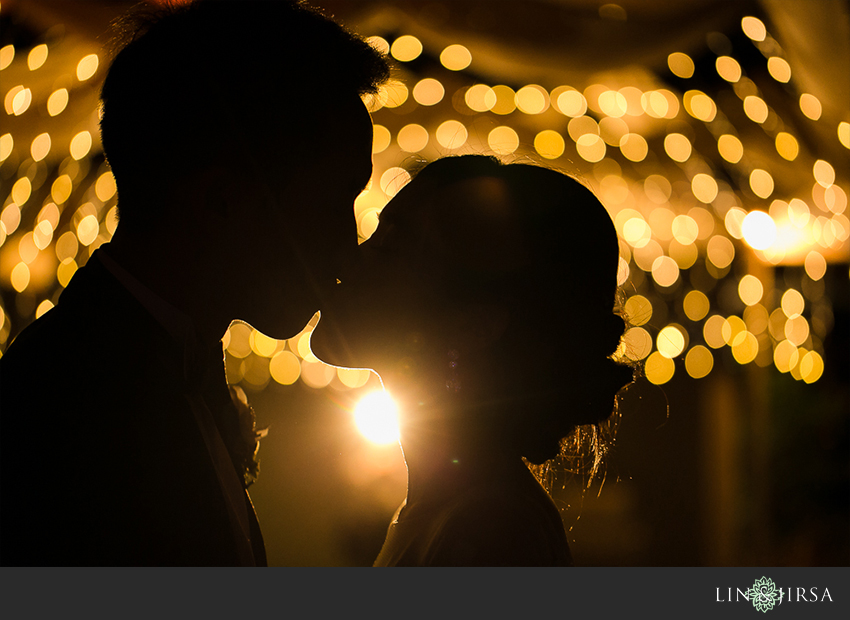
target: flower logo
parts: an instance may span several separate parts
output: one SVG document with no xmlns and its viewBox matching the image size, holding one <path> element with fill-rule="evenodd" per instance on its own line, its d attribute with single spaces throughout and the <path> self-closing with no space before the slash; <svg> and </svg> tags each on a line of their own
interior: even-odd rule
<svg viewBox="0 0 850 620">
<path fill-rule="evenodd" d="M 781 601 L 784 593 L 780 588 L 777 592 L 776 586 L 772 580 L 763 576 L 761 579 L 757 579 L 747 593 L 754 607 L 759 611 L 765 613 L 773 608 L 777 603 Z"/>
</svg>

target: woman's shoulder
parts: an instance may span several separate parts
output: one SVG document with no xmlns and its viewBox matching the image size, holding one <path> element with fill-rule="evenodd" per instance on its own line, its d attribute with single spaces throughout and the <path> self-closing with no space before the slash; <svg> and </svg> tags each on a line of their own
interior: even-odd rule
<svg viewBox="0 0 850 620">
<path fill-rule="evenodd" d="M 543 489 L 534 481 L 534 486 L 522 484 L 495 484 L 483 485 L 467 493 L 445 509 L 441 519 L 439 531 L 434 538 L 429 561 L 432 565 L 477 566 L 567 566 L 572 564 L 564 527 L 557 509 Z"/>
</svg>

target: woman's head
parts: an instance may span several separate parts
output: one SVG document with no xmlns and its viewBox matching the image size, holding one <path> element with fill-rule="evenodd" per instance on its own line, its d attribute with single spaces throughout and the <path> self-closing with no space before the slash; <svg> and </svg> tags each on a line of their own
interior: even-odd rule
<svg viewBox="0 0 850 620">
<path fill-rule="evenodd" d="M 589 189 L 567 176 L 546 168 L 521 164 L 505 165 L 487 156 L 465 156 L 441 159 L 425 167 L 384 209 L 377 233 L 361 246 L 363 261 L 342 284 L 339 299 L 326 309 L 314 339 L 318 356 L 335 363 L 376 368 L 394 393 L 403 382 L 416 391 L 416 404 L 434 400 L 433 407 L 451 418 L 442 422 L 459 435 L 508 442 L 531 461 L 540 462 L 557 454 L 558 440 L 579 425 L 598 422 L 611 414 L 615 392 L 630 380 L 630 373 L 608 359 L 616 348 L 625 323 L 613 313 L 619 248 L 613 222 Z"/>
</svg>

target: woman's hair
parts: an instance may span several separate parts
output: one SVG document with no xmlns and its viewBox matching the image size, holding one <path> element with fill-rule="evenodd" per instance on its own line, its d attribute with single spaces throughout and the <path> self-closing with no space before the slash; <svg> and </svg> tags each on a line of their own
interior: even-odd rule
<svg viewBox="0 0 850 620">
<path fill-rule="evenodd" d="M 442 158 L 422 168 L 397 197 L 414 191 L 416 208 L 387 209 L 386 224 L 403 223 L 407 229 L 416 228 L 418 238 L 426 240 L 416 272 L 428 274 L 440 298 L 459 303 L 491 303 L 508 309 L 511 316 L 507 330 L 485 353 L 500 367 L 514 364 L 532 341 L 554 350 L 563 331 L 548 331 L 553 324 L 571 325 L 578 348 L 588 342 L 597 348 L 601 339 L 613 355 L 625 325 L 615 314 L 619 253 L 617 234 L 610 216 L 590 190 L 575 179 L 550 168 L 526 164 L 504 164 L 494 157 L 475 155 Z M 581 426 L 563 440 L 562 464 L 593 476 L 611 442 L 617 415 L 601 423 Z M 542 481 L 549 476 L 549 465 L 532 468 Z M 558 377 L 547 377 L 550 382 L 558 382 Z M 475 179 L 480 183 L 460 185 Z M 578 315 L 584 323 L 576 326 Z"/>
</svg>

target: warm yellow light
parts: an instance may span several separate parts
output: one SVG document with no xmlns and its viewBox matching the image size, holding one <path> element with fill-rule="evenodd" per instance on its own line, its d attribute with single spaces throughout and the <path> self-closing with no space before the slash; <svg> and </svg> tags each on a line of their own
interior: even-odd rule
<svg viewBox="0 0 850 620">
<path fill-rule="evenodd" d="M 558 110 L 566 116 L 577 117 L 584 115 L 587 110 L 587 103 L 583 94 L 576 90 L 567 90 L 559 95 L 556 101 Z"/>
<path fill-rule="evenodd" d="M 51 300 L 45 299 L 38 306 L 35 314 L 37 319 L 44 315 L 47 312 L 54 307 L 54 305 Z"/>
<path fill-rule="evenodd" d="M 719 56 L 716 61 L 716 68 L 718 75 L 726 81 L 732 83 L 738 82 L 741 78 L 742 72 L 740 65 L 735 59 L 728 56 Z"/>
<path fill-rule="evenodd" d="M 676 262 L 670 256 L 660 256 L 653 261 L 651 268 L 652 277 L 659 286 L 666 287 L 672 286 L 679 279 L 679 268 Z"/>
<path fill-rule="evenodd" d="M 11 153 L 14 147 L 14 139 L 10 133 L 7 133 L 0 136 L 0 162 L 5 161 Z"/>
<path fill-rule="evenodd" d="M 32 101 L 32 93 L 30 89 L 21 87 L 19 90 L 16 90 L 14 95 L 11 100 L 11 111 L 10 113 L 16 116 L 23 114 L 29 107 Z"/>
<path fill-rule="evenodd" d="M 549 103 L 549 97 L 547 91 L 540 86 L 535 84 L 531 84 L 523 87 L 518 90 L 515 96 L 515 102 L 518 109 L 523 113 L 533 115 L 542 113 L 548 109 Z"/>
<path fill-rule="evenodd" d="M 787 319 L 784 328 L 784 334 L 787 340 L 798 346 L 803 345 L 809 337 L 810 331 L 810 327 L 806 318 L 800 315 Z"/>
<path fill-rule="evenodd" d="M 775 340 L 779 341 L 784 339 L 784 327 L 787 317 L 781 308 L 776 308 L 770 313 L 768 321 L 768 329 L 770 334 Z"/>
<path fill-rule="evenodd" d="M 311 360 L 306 358 L 301 361 L 301 380 L 308 386 L 316 389 L 320 389 L 329 385 L 336 375 L 336 369 L 333 367 L 320 362 L 314 356 Z"/>
<path fill-rule="evenodd" d="M 774 182 L 772 177 L 768 171 L 761 169 L 755 169 L 751 172 L 749 181 L 752 191 L 759 197 L 763 199 L 767 198 L 773 193 L 774 187 Z"/>
<path fill-rule="evenodd" d="M 674 239 L 670 243 L 668 250 L 669 255 L 676 263 L 680 269 L 689 269 L 694 265 L 699 256 L 699 252 L 695 244 L 683 245 Z"/>
<path fill-rule="evenodd" d="M 743 102 L 744 111 L 748 118 L 759 124 L 764 123 L 767 119 L 769 112 L 767 105 L 764 100 L 757 96 L 746 96 Z"/>
<path fill-rule="evenodd" d="M 27 60 L 28 67 L 30 71 L 35 71 L 43 65 L 47 59 L 48 55 L 48 46 L 45 44 L 39 44 L 32 48 L 32 49 L 28 55 Z"/>
<path fill-rule="evenodd" d="M 850 149 L 850 123 L 843 121 L 839 123 L 837 130 L 837 134 L 840 142 L 845 148 Z"/>
<path fill-rule="evenodd" d="M 758 18 L 751 16 L 747 16 L 742 19 L 741 26 L 744 33 L 747 37 L 754 41 L 763 41 L 766 37 L 766 29 L 764 23 Z"/>
<path fill-rule="evenodd" d="M 283 350 L 276 354 L 272 358 L 269 364 L 269 371 L 272 378 L 278 383 L 284 385 L 292 385 L 297 381 L 301 374 L 301 363 L 297 356 L 289 350 Z"/>
<path fill-rule="evenodd" d="M 679 103 L 677 98 L 671 91 L 664 89 L 644 93 L 641 97 L 641 105 L 646 113 L 650 116 L 656 118 L 666 118 L 671 119 L 677 116 L 679 108 Z"/>
<path fill-rule="evenodd" d="M 465 144 L 468 138 L 468 132 L 465 126 L 460 121 L 454 120 L 449 120 L 440 124 L 435 133 L 436 140 L 443 148 L 451 150 L 460 148 Z"/>
<path fill-rule="evenodd" d="M 785 59 L 775 56 L 769 58 L 767 63 L 768 71 L 775 80 L 784 83 L 790 82 L 791 77 L 791 69 L 789 64 Z"/>
<path fill-rule="evenodd" d="M 651 237 L 651 230 L 649 226 L 643 218 L 639 216 L 627 219 L 623 224 L 621 233 L 626 242 L 635 247 L 643 246 Z"/>
<path fill-rule="evenodd" d="M 744 321 L 747 327 L 747 330 L 756 335 L 763 333 L 768 328 L 769 316 L 767 310 L 760 302 L 755 304 L 744 309 Z"/>
<path fill-rule="evenodd" d="M 9 44 L 0 48 L 0 70 L 4 70 L 10 65 L 14 58 L 15 54 L 15 49 L 13 44 Z"/>
<path fill-rule="evenodd" d="M 747 212 L 737 206 L 729 209 L 724 217 L 724 223 L 729 234 L 736 239 L 741 239 L 743 236 L 743 232 L 742 228 L 743 222 L 747 215 Z"/>
<path fill-rule="evenodd" d="M 716 180 L 710 175 L 703 173 L 698 173 L 693 178 L 691 184 L 692 191 L 695 197 L 701 202 L 708 204 L 712 202 L 717 197 L 718 187 Z"/>
<path fill-rule="evenodd" d="M 764 290 L 761 281 L 756 277 L 748 273 L 740 280 L 738 288 L 739 298 L 748 306 L 752 306 L 758 303 L 762 298 Z"/>
<path fill-rule="evenodd" d="M 673 219 L 671 228 L 673 236 L 678 242 L 684 245 L 692 244 L 697 238 L 699 234 L 699 227 L 694 219 L 687 215 L 678 215 Z"/>
<path fill-rule="evenodd" d="M 751 211 L 744 219 L 742 225 L 742 232 L 744 240 L 753 248 L 759 250 L 765 250 L 773 244 L 777 236 L 777 229 L 775 223 L 768 213 L 761 211 Z"/>
<path fill-rule="evenodd" d="M 661 330 L 658 335 L 656 341 L 658 352 L 663 356 L 671 359 L 681 354 L 685 346 L 685 338 L 681 330 L 675 326 L 669 325 Z"/>
<path fill-rule="evenodd" d="M 52 240 L 53 236 L 53 228 L 50 222 L 44 219 L 43 221 L 39 222 L 33 231 L 33 239 L 35 244 L 39 250 L 43 250 L 47 248 Z"/>
<path fill-rule="evenodd" d="M 822 113 L 822 105 L 818 98 L 808 93 L 803 93 L 800 98 L 800 108 L 804 115 L 812 120 L 818 120 Z"/>
<path fill-rule="evenodd" d="M 789 133 L 785 132 L 779 132 L 775 139 L 775 146 L 777 151 L 780 156 L 789 161 L 794 161 L 799 153 L 799 145 L 797 139 Z"/>
<path fill-rule="evenodd" d="M 668 66 L 671 72 L 678 77 L 685 79 L 693 77 L 694 71 L 694 62 L 688 55 L 680 52 L 670 53 L 668 57 Z"/>
<path fill-rule="evenodd" d="M 513 153 L 519 147 L 519 137 L 515 130 L 507 126 L 501 126 L 493 129 L 488 135 L 488 146 L 497 154 L 505 155 Z"/>
<path fill-rule="evenodd" d="M 634 133 L 627 133 L 620 138 L 619 143 L 619 147 L 621 152 L 626 159 L 635 162 L 639 162 L 644 160 L 648 153 L 648 145 L 645 139 L 641 135 Z"/>
<path fill-rule="evenodd" d="M 19 206 L 23 206 L 30 198 L 32 191 L 32 185 L 30 179 L 27 177 L 21 177 L 12 185 L 11 196 L 13 202 Z"/>
<path fill-rule="evenodd" d="M 361 399 L 354 411 L 355 424 L 362 435 L 371 442 L 378 444 L 386 444 L 397 442 L 399 438 L 398 417 L 398 410 L 390 395 L 383 391 L 370 393 Z"/>
<path fill-rule="evenodd" d="M 91 245 L 95 240 L 99 231 L 99 224 L 95 215 L 87 215 L 81 219 L 77 227 L 77 236 L 81 244 L 85 246 Z"/>
<path fill-rule="evenodd" d="M 381 175 L 380 184 L 381 189 L 388 197 L 392 197 L 405 185 L 410 181 L 410 174 L 404 169 L 400 167 L 391 167 Z"/>
<path fill-rule="evenodd" d="M 656 204 L 665 204 L 669 199 L 672 192 L 672 186 L 668 179 L 663 176 L 656 174 L 652 174 L 647 177 L 644 182 L 644 191 L 649 199 Z"/>
<path fill-rule="evenodd" d="M 249 339 L 249 343 L 252 351 L 256 354 L 262 357 L 272 357 L 277 349 L 278 341 L 267 336 L 261 332 L 252 329 Z"/>
<path fill-rule="evenodd" d="M 25 262 L 20 262 L 11 270 L 11 282 L 12 286 L 16 292 L 21 293 L 26 289 L 30 281 L 30 270 Z"/>
<path fill-rule="evenodd" d="M 718 152 L 725 160 L 731 163 L 736 163 L 740 161 L 743 155 L 743 146 L 741 142 L 736 136 L 729 134 L 722 134 L 718 140 Z"/>
<path fill-rule="evenodd" d="M 35 243 L 33 232 L 29 232 L 19 239 L 19 248 L 18 250 L 21 260 L 28 265 L 33 263 L 39 253 L 39 249 Z"/>
<path fill-rule="evenodd" d="M 543 130 L 535 136 L 534 143 L 534 148 L 540 156 L 549 159 L 556 159 L 564 153 L 565 147 L 565 143 L 561 134 L 553 130 Z"/>
<path fill-rule="evenodd" d="M 624 306 L 625 316 L 630 326 L 640 326 L 646 324 L 650 319 L 652 315 L 652 306 L 650 301 L 645 297 L 639 294 L 629 297 Z"/>
<path fill-rule="evenodd" d="M 731 347 L 742 342 L 747 331 L 745 322 L 739 317 L 734 315 L 726 318 L 721 327 L 721 335 L 725 344 Z"/>
<path fill-rule="evenodd" d="M 699 379 L 708 375 L 713 368 L 713 356 L 710 350 L 702 345 L 696 345 L 688 351 L 685 361 L 686 370 L 691 377 L 695 379 Z"/>
<path fill-rule="evenodd" d="M 800 292 L 792 288 L 787 290 L 782 296 L 780 304 L 784 314 L 790 319 L 792 319 L 802 315 L 805 307 L 805 300 Z"/>
<path fill-rule="evenodd" d="M 59 237 L 55 246 L 55 252 L 59 261 L 64 262 L 70 259 L 74 259 L 76 256 L 79 248 L 79 244 L 75 234 L 71 231 L 67 231 Z"/>
<path fill-rule="evenodd" d="M 649 238 L 649 232 L 640 242 L 636 243 L 633 255 L 634 261 L 639 268 L 646 272 L 652 272 L 656 260 L 662 257 L 664 253 L 659 243 L 653 239 Z"/>
<path fill-rule="evenodd" d="M 337 375 L 341 383 L 347 387 L 354 389 L 362 387 L 367 383 L 371 375 L 371 371 L 367 369 L 339 368 L 337 370 Z"/>
<path fill-rule="evenodd" d="M 789 372 L 792 368 L 796 366 L 799 360 L 799 354 L 796 346 L 787 340 L 783 340 L 774 348 L 774 363 L 776 367 L 780 372 L 785 373 Z"/>
<path fill-rule="evenodd" d="M 576 142 L 577 151 L 580 156 L 588 162 L 593 163 L 600 161 L 605 157 L 606 149 L 606 144 L 598 135 L 588 134 L 583 134 Z"/>
<path fill-rule="evenodd" d="M 69 149 L 71 157 L 75 160 L 79 160 L 86 156 L 90 152 L 92 145 L 92 138 L 90 132 L 85 130 L 78 133 L 72 138 Z"/>
<path fill-rule="evenodd" d="M 398 60 L 404 62 L 408 62 L 413 60 L 421 54 L 423 49 L 422 43 L 415 37 L 411 35 L 403 35 L 394 41 L 390 49 L 391 55 Z"/>
<path fill-rule="evenodd" d="M 611 90 L 606 90 L 599 95 L 597 101 L 602 112 L 608 116 L 612 117 L 619 118 L 625 115 L 628 107 L 628 103 L 624 95 L 617 91 Z"/>
<path fill-rule="evenodd" d="M 470 52 L 465 46 L 458 44 L 453 44 L 445 48 L 440 55 L 440 62 L 446 68 L 453 71 L 460 71 L 467 68 L 471 64 L 472 56 Z"/>
<path fill-rule="evenodd" d="M 633 361 L 638 361 L 647 357 L 652 350 L 653 340 L 649 333 L 642 327 L 631 327 L 626 331 L 622 337 L 622 341 L 624 345 L 623 357 Z"/>
<path fill-rule="evenodd" d="M 664 138 L 664 149 L 668 156 L 675 161 L 680 162 L 685 162 L 690 158 L 692 151 L 692 146 L 687 137 L 679 133 L 671 133 Z"/>
<path fill-rule="evenodd" d="M 629 139 L 622 140 L 629 132 L 628 124 L 620 118 L 606 116 L 599 121 L 599 129 L 600 135 L 606 143 L 611 146 L 620 146 L 622 141 L 623 145 L 627 143 Z"/>
<path fill-rule="evenodd" d="M 99 176 L 96 182 L 95 187 L 96 195 L 102 202 L 106 202 L 114 196 L 117 190 L 115 179 L 111 171 L 106 171 Z"/>
<path fill-rule="evenodd" d="M 496 98 L 495 104 L 491 107 L 491 111 L 496 114 L 503 115 L 511 114 L 516 108 L 516 102 L 515 100 L 516 94 L 513 89 L 505 85 L 497 85 L 491 88 Z"/>
<path fill-rule="evenodd" d="M 117 228 L 118 222 L 118 210 L 117 205 L 113 205 L 107 213 L 105 220 L 106 231 L 110 239 L 114 234 Z"/>
<path fill-rule="evenodd" d="M 815 250 L 811 250 L 805 259 L 804 266 L 807 274 L 811 279 L 816 281 L 821 279 L 825 275 L 827 266 L 826 261 L 821 253 Z"/>
<path fill-rule="evenodd" d="M 411 153 L 419 152 L 427 146 L 429 139 L 428 131 L 422 126 L 418 124 L 408 124 L 401 128 L 398 133 L 397 138 L 398 143 L 402 150 Z"/>
<path fill-rule="evenodd" d="M 750 363 L 755 360 L 759 350 L 758 340 L 755 335 L 747 331 L 743 331 L 735 340 L 731 346 L 733 357 L 739 364 L 744 365 Z"/>
<path fill-rule="evenodd" d="M 99 63 L 99 59 L 98 55 L 93 53 L 82 58 L 77 65 L 76 74 L 79 81 L 84 81 L 92 77 L 97 70 Z"/>
<path fill-rule="evenodd" d="M 247 325 L 240 322 L 234 322 L 228 329 L 223 340 L 226 342 L 226 349 L 229 354 L 240 359 L 244 358 L 251 354 L 250 338 L 252 329 Z"/>
<path fill-rule="evenodd" d="M 57 269 L 57 280 L 62 287 L 66 287 L 78 268 L 76 261 L 72 257 L 61 262 Z"/>
<path fill-rule="evenodd" d="M 816 351 L 810 351 L 804 355 L 800 362 L 800 372 L 805 383 L 810 384 L 816 381 L 822 376 L 824 369 L 824 365 L 822 357 Z"/>
<path fill-rule="evenodd" d="M 628 262 L 621 256 L 618 260 L 617 286 L 623 286 L 629 278 L 630 270 Z"/>
<path fill-rule="evenodd" d="M 69 95 L 68 90 L 64 88 L 60 88 L 53 92 L 48 99 L 47 105 L 47 109 L 50 116 L 55 116 L 64 111 L 67 106 L 69 99 Z"/>
<path fill-rule="evenodd" d="M 675 364 L 672 359 L 664 356 L 657 351 L 651 354 L 645 363 L 644 370 L 646 378 L 652 383 L 658 385 L 663 385 L 671 380 L 675 372 Z"/>
<path fill-rule="evenodd" d="M 719 315 L 712 315 L 705 323 L 703 327 L 703 336 L 706 343 L 712 348 L 717 349 L 723 347 L 726 343 L 722 333 L 727 323 L 726 319 Z"/>
<path fill-rule="evenodd" d="M 700 291 L 696 290 L 691 290 L 685 297 L 683 303 L 683 308 L 687 317 L 693 321 L 698 321 L 702 319 L 708 314 L 710 307 L 710 303 L 708 297 Z"/>
<path fill-rule="evenodd" d="M 818 184 L 825 188 L 832 186 L 835 181 L 835 171 L 831 164 L 823 160 L 818 159 L 813 166 L 813 175 Z"/>
<path fill-rule="evenodd" d="M 407 86 L 401 82 L 396 80 L 392 80 L 380 88 L 379 99 L 382 105 L 388 108 L 392 108 L 399 107 L 407 101 L 409 93 Z"/>
<path fill-rule="evenodd" d="M 375 124 L 373 127 L 373 140 L 372 153 L 375 154 L 383 152 L 390 145 L 392 138 L 390 131 L 384 125 Z"/>
<path fill-rule="evenodd" d="M 580 116 L 570 120 L 568 124 L 568 132 L 573 141 L 577 142 L 581 136 L 588 134 L 596 135 L 596 136 L 600 135 L 600 128 L 597 122 L 591 116 Z"/>
<path fill-rule="evenodd" d="M 413 88 L 413 97 L 420 105 L 429 106 L 435 105 L 441 101 L 445 94 L 445 90 L 443 86 L 438 80 L 431 78 L 426 78 L 419 81 Z"/>
<path fill-rule="evenodd" d="M 464 100 L 469 108 L 477 112 L 485 112 L 490 110 L 495 106 L 497 99 L 496 93 L 489 86 L 482 84 L 476 84 L 469 88 L 464 95 Z"/>
<path fill-rule="evenodd" d="M 388 55 L 390 51 L 390 46 L 388 42 L 383 37 L 377 36 L 371 36 L 366 39 L 366 42 L 378 51 L 383 55 Z"/>
<path fill-rule="evenodd" d="M 714 120 L 717 112 L 717 107 L 713 99 L 701 91 L 695 90 L 691 90 L 686 92 L 683 98 L 686 111 L 692 116 L 697 119 L 706 122 L 710 122 Z"/>
</svg>

